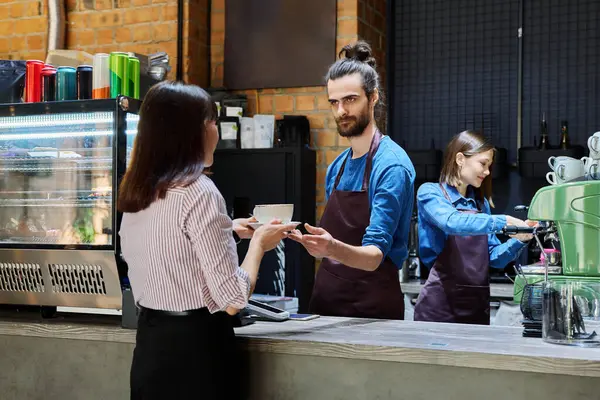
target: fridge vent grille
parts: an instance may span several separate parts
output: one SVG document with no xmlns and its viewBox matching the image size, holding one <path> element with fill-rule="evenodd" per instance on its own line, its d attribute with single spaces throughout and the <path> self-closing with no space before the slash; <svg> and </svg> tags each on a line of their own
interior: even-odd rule
<svg viewBox="0 0 600 400">
<path fill-rule="evenodd" d="M 57 293 L 81 294 L 88 295 L 106 295 L 106 288 L 102 268 L 96 265 L 79 265 L 57 264 L 50 264 L 49 269 L 52 286 L 52 292 Z"/>
<path fill-rule="evenodd" d="M 19 292 L 44 292 L 44 283 L 40 265 L 29 263 L 0 263 L 0 291 Z"/>
</svg>

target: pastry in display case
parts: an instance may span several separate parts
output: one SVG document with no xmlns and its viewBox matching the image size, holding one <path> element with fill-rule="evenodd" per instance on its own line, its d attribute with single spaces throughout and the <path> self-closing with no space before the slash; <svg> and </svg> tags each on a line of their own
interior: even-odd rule
<svg viewBox="0 0 600 400">
<path fill-rule="evenodd" d="M 47 306 L 91 307 L 121 309 L 121 284 L 127 273 L 125 264 L 121 258 L 118 231 L 120 217 L 116 210 L 117 188 L 126 167 L 137 129 L 139 101 L 125 97 L 112 99 L 0 105 L 0 304 L 31 304 Z"/>
</svg>

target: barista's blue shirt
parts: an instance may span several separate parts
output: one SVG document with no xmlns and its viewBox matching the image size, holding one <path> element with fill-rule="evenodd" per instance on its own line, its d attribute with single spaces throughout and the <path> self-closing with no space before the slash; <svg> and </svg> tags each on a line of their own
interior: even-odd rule
<svg viewBox="0 0 600 400">
<path fill-rule="evenodd" d="M 413 165 L 405 151 L 388 136 L 384 136 L 374 157 L 370 177 L 370 181 L 368 190 L 370 203 L 370 223 L 365 232 L 362 242 L 362 246 L 373 245 L 377 247 L 400 269 L 407 256 L 408 235 L 414 200 L 414 187 L 415 171 Z M 361 191 L 363 179 L 368 154 L 356 159 L 352 159 L 351 147 L 339 155 L 328 168 L 326 176 L 326 200 L 331 195 L 337 175 L 344 160 L 348 159 L 339 184 L 336 189 L 344 191 Z"/>
<path fill-rule="evenodd" d="M 431 268 L 444 247 L 448 235 L 464 236 L 481 235 L 487 234 L 490 259 L 490 266 L 494 268 L 503 268 L 517 257 L 526 244 L 516 239 L 512 238 L 504 243 L 500 242 L 495 233 L 500 231 L 506 224 L 506 217 L 502 215 L 491 215 L 489 201 L 485 200 L 481 212 L 477 214 L 459 212 L 456 207 L 468 210 L 478 210 L 473 190 L 470 186 L 465 198 L 454 187 L 443 183 L 450 200 L 445 197 L 439 183 L 425 183 L 418 190 L 417 194 L 419 250 L 420 259 L 427 267 Z"/>
</svg>

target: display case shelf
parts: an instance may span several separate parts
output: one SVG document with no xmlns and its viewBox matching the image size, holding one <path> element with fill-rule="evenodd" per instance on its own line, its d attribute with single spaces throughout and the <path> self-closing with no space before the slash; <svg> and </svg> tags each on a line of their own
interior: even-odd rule
<svg viewBox="0 0 600 400">
<path fill-rule="evenodd" d="M 23 199 L 19 200 L 15 199 L 0 199 L 0 207 L 36 207 L 59 208 L 96 208 L 109 210 L 112 202 L 112 198 L 106 198 L 105 200 L 106 204 L 99 203 L 100 199 L 78 200 L 74 201 L 57 199 Z"/>
<path fill-rule="evenodd" d="M 104 171 L 108 172 L 112 170 L 112 165 L 110 166 L 82 166 L 60 167 L 22 167 L 18 166 L 12 167 L 1 167 L 0 172 L 60 172 L 98 171 Z"/>
</svg>

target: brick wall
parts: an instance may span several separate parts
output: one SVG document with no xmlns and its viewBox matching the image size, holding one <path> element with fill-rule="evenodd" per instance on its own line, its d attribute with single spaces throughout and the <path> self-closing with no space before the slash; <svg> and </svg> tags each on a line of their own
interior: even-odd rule
<svg viewBox="0 0 600 400">
<path fill-rule="evenodd" d="M 172 58 L 172 71 L 169 77 L 174 79 L 176 66 L 177 4 L 176 0 L 66 0 L 68 28 L 67 37 L 67 48 L 84 50 L 88 52 L 133 51 L 146 54 L 158 51 L 166 51 Z M 279 116 L 285 114 L 303 114 L 308 116 L 311 124 L 311 143 L 317 151 L 317 218 L 321 217 L 324 207 L 324 179 L 327 166 L 349 143 L 338 136 L 328 103 L 325 86 L 300 88 L 259 89 L 244 91 L 248 96 L 250 116 L 256 113 L 271 113 Z M 184 80 L 205 86 L 221 87 L 223 83 L 223 73 L 225 25 L 225 0 L 184 0 Z M 0 0 L 0 59 L 44 59 L 46 54 L 47 26 L 47 0 Z M 336 47 L 338 52 L 343 46 L 360 38 L 368 40 L 373 47 L 380 71 L 385 72 L 385 0 L 337 0 L 337 30 Z M 211 23 L 210 37 L 207 27 L 209 16 Z M 211 16 L 207 14 L 209 1 L 211 1 Z M 210 67 L 206 60 L 210 46 Z"/>
<path fill-rule="evenodd" d="M 319 87 L 260 89 L 243 91 L 248 97 L 248 106 L 250 115 L 257 113 L 275 114 L 275 116 L 300 114 L 308 116 L 311 126 L 311 144 L 317 151 L 317 218 L 319 219 L 324 209 L 324 184 L 326 168 L 348 145 L 347 140 L 339 138 L 327 99 L 326 86 Z M 385 0 L 337 0 L 337 32 L 336 43 L 337 53 L 344 46 L 360 38 L 364 38 L 375 44 L 374 51 L 380 68 L 385 66 Z M 225 0 L 212 0 L 211 21 L 211 86 L 218 87 L 223 86 L 223 76 L 225 25 Z"/>
<path fill-rule="evenodd" d="M 66 49 L 83 50 L 89 53 L 120 51 L 129 51 L 147 54 L 159 51 L 166 51 L 171 58 L 172 71 L 169 77 L 175 78 L 177 59 L 177 2 L 173 0 L 66 0 L 67 22 Z M 47 43 L 48 15 L 46 0 L 1 0 L 0 5 L 0 59 L 45 59 Z M 209 0 L 185 0 L 183 45 L 184 77 L 186 81 L 206 86 L 209 78 L 209 68 L 205 58 L 208 53 L 207 6 Z"/>
</svg>

